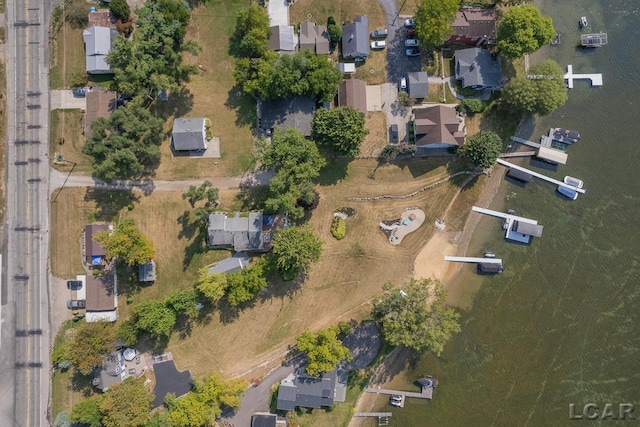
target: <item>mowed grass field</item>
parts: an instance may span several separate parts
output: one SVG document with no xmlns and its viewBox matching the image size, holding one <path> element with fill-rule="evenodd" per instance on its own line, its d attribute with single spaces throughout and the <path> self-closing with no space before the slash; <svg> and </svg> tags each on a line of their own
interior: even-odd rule
<svg viewBox="0 0 640 427">
<path fill-rule="evenodd" d="M 52 110 L 50 114 L 50 161 L 53 167 L 62 171 L 68 172 L 73 168 L 73 172 L 81 172 L 90 173 L 92 169 L 92 158 L 86 155 L 82 152 L 82 148 L 85 142 L 85 138 L 83 132 L 83 113 L 77 109 L 70 109 L 68 110 Z M 60 153 L 68 163 L 64 165 L 54 163 L 56 153 Z"/>
<path fill-rule="evenodd" d="M 51 41 L 50 76 L 50 84 L 52 89 L 66 89 L 70 88 L 71 75 L 86 75 L 85 60 L 85 53 L 83 35 L 83 29 L 75 27 L 68 23 L 64 23 L 58 32 Z"/>
</svg>

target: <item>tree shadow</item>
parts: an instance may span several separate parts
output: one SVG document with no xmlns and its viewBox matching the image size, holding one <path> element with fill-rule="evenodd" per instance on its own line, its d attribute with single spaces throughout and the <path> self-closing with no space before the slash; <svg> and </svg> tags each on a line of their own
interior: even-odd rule
<svg viewBox="0 0 640 427">
<path fill-rule="evenodd" d="M 86 202 L 92 201 L 96 203 L 95 219 L 99 221 L 112 221 L 116 219 L 122 209 L 139 201 L 140 196 L 131 191 L 110 191 L 92 188 L 88 188 L 84 198 Z"/>
<path fill-rule="evenodd" d="M 153 110 L 156 116 L 166 120 L 170 117 L 181 117 L 192 111 L 194 103 L 194 97 L 187 87 L 181 86 L 179 90 L 170 93 L 167 101 L 156 101 L 154 104 Z"/>
<path fill-rule="evenodd" d="M 236 199 L 241 202 L 241 209 L 245 211 L 262 210 L 266 201 L 269 197 L 270 191 L 268 187 L 248 187 L 246 186 L 241 188 L 240 192 L 237 194 Z"/>
<path fill-rule="evenodd" d="M 239 127 L 250 126 L 257 126 L 257 110 L 255 98 L 249 95 L 243 94 L 239 87 L 233 86 L 228 92 L 228 96 L 224 106 L 230 109 L 235 110 L 236 116 L 235 124 Z"/>
<path fill-rule="evenodd" d="M 329 159 L 325 167 L 320 170 L 320 175 L 315 180 L 316 183 L 322 186 L 334 185 L 345 179 L 348 175 L 348 167 L 350 160 L 345 158 L 339 158 L 335 159 Z"/>
<path fill-rule="evenodd" d="M 138 280 L 138 268 L 128 266 L 122 262 L 116 262 L 115 266 L 118 282 L 118 293 L 123 294 L 127 297 L 129 297 L 139 293 L 142 286 Z"/>
<path fill-rule="evenodd" d="M 303 271 L 297 278 L 292 281 L 284 281 L 279 275 L 269 274 L 268 279 L 269 286 L 257 294 L 257 301 L 262 303 L 266 302 L 270 302 L 275 299 L 284 300 L 285 298 L 292 299 L 302 288 L 302 286 L 308 275 Z"/>
<path fill-rule="evenodd" d="M 141 353 L 146 353 L 154 355 L 159 355 L 164 353 L 168 345 L 169 341 L 169 337 L 153 337 L 149 335 L 146 335 L 140 338 L 136 344 L 136 349 Z"/>
<path fill-rule="evenodd" d="M 71 379 L 71 388 L 74 392 L 83 394 L 81 395 L 86 398 L 90 397 L 94 392 L 93 383 L 92 381 L 93 379 L 91 375 L 84 375 L 77 370 L 74 370 Z"/>
<path fill-rule="evenodd" d="M 192 218 L 191 213 L 192 212 L 186 211 L 177 218 L 177 222 L 181 225 L 181 229 L 178 235 L 178 239 L 183 239 L 192 240 L 190 244 L 185 247 L 183 261 L 183 272 L 187 269 L 195 255 L 204 253 L 208 251 L 208 234 L 205 224 L 201 221 Z"/>
</svg>

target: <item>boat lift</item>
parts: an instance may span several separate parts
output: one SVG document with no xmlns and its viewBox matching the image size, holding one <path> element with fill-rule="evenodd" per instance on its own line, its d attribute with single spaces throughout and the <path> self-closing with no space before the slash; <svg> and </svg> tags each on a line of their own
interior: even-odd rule
<svg viewBox="0 0 640 427">
<path fill-rule="evenodd" d="M 571 185 L 567 184 L 562 181 L 557 180 L 536 172 L 514 164 L 498 158 L 496 162 L 509 168 L 513 168 L 529 174 L 540 179 L 550 182 L 556 185 L 566 187 L 579 193 L 583 194 L 587 191 L 582 188 L 578 188 Z"/>
</svg>

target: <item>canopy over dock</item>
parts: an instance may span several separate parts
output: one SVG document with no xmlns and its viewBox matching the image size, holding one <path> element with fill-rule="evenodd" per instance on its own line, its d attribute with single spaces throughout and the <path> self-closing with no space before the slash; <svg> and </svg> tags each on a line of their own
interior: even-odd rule
<svg viewBox="0 0 640 427">
<path fill-rule="evenodd" d="M 599 47 L 607 44 L 608 40 L 607 33 L 596 33 L 594 34 L 585 34 L 581 35 L 581 45 L 584 47 Z"/>
</svg>

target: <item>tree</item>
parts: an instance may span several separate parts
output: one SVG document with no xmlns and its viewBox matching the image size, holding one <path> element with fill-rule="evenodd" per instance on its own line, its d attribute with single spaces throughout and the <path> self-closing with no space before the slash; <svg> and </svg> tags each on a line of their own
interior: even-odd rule
<svg viewBox="0 0 640 427">
<path fill-rule="evenodd" d="M 129 320 L 119 320 L 116 325 L 116 337 L 117 341 L 124 343 L 124 346 L 130 347 L 134 346 L 137 341 L 138 337 L 138 331 L 135 324 Z"/>
<path fill-rule="evenodd" d="M 523 5 L 508 8 L 500 20 L 497 30 L 497 44 L 501 53 L 510 58 L 516 58 L 521 57 L 526 54 L 535 52 L 544 45 L 550 43 L 553 39 L 555 32 L 551 18 L 542 16 L 538 8 L 530 5 Z"/>
<path fill-rule="evenodd" d="M 199 271 L 199 277 L 195 285 L 196 290 L 213 304 L 217 303 L 225 294 L 225 291 L 227 287 L 227 275 L 223 273 L 208 273 L 208 268 L 204 268 Z"/>
<path fill-rule="evenodd" d="M 272 253 L 275 260 L 275 264 L 279 272 L 285 281 L 290 281 L 296 278 L 300 272 L 309 268 L 311 264 L 317 262 L 321 256 L 323 242 L 319 238 L 308 225 L 303 226 L 294 226 L 287 228 L 277 230 L 273 237 L 273 249 Z"/>
<path fill-rule="evenodd" d="M 210 213 L 214 212 L 218 204 L 217 202 L 219 195 L 219 190 L 213 187 L 212 183 L 209 181 L 205 181 L 198 187 L 191 185 L 188 191 L 182 194 L 182 198 L 188 200 L 192 208 L 195 208 L 193 214 L 200 222 L 205 223 Z M 201 206 L 195 207 L 198 202 L 204 202 Z"/>
<path fill-rule="evenodd" d="M 220 406 L 223 405 L 236 409 L 239 407 L 241 399 L 247 385 L 246 381 L 238 379 L 223 380 L 221 376 L 213 374 L 207 377 L 203 380 L 196 380 L 194 383 L 194 391 L 205 404 L 212 406 L 216 409 L 216 417 L 220 417 Z"/>
<path fill-rule="evenodd" d="M 232 44 L 237 51 L 239 56 L 243 57 L 252 58 L 262 57 L 268 49 L 268 41 L 271 34 L 270 19 L 266 9 L 256 4 L 254 4 L 239 11 L 236 20 L 236 26 L 232 40 Z"/>
<path fill-rule="evenodd" d="M 168 295 L 164 303 L 173 310 L 178 315 L 185 315 L 189 318 L 196 318 L 199 314 L 197 296 L 195 289 L 180 289 L 182 290 L 175 289 Z"/>
<path fill-rule="evenodd" d="M 329 16 L 327 20 L 327 33 L 329 34 L 330 40 L 331 49 L 333 50 L 341 38 L 342 34 L 342 30 L 340 26 L 338 26 L 333 16 Z"/>
<path fill-rule="evenodd" d="M 84 375 L 90 375 L 94 368 L 102 364 L 104 356 L 113 350 L 116 340 L 116 332 L 115 328 L 110 322 L 99 322 L 83 323 L 74 330 L 73 336 L 67 348 L 67 355 L 69 359 L 80 373 Z"/>
<path fill-rule="evenodd" d="M 133 266 L 151 261 L 155 255 L 153 243 L 140 233 L 136 227 L 133 219 L 128 218 L 120 221 L 114 231 L 103 231 L 96 234 L 95 239 L 105 250 L 107 257 L 121 259 L 127 266 Z"/>
<path fill-rule="evenodd" d="M 161 119 L 153 117 L 150 112 L 134 103 L 130 103 L 125 107 L 118 108 L 107 118 L 97 118 L 92 125 L 93 135 L 83 146 L 83 152 L 93 158 L 94 168 L 94 175 L 105 180 L 111 180 L 119 178 L 129 178 L 137 176 L 143 172 L 146 167 L 151 166 L 159 162 L 160 156 L 159 146 L 162 141 L 162 135 L 163 123 Z"/>
<path fill-rule="evenodd" d="M 414 16 L 416 35 L 422 45 L 432 48 L 443 44 L 453 32 L 451 25 L 459 8 L 460 4 L 459 0 L 421 0 Z"/>
<path fill-rule="evenodd" d="M 554 60 L 545 60 L 530 67 L 526 77 L 515 77 L 506 85 L 502 92 L 502 102 L 506 108 L 526 114 L 534 114 L 547 115 L 565 103 L 567 99 L 567 88 L 564 82 L 564 74 L 562 68 Z"/>
<path fill-rule="evenodd" d="M 108 5 L 109 9 L 114 16 L 123 22 L 127 22 L 131 14 L 130 8 L 126 1 L 127 0 L 112 0 Z"/>
<path fill-rule="evenodd" d="M 331 110 L 323 108 L 317 110 L 312 123 L 312 138 L 318 143 L 326 146 L 332 149 L 337 155 L 358 156 L 360 149 L 360 145 L 363 141 L 368 133 L 368 131 L 365 127 L 365 119 L 364 114 L 348 106 L 333 108 Z"/>
<path fill-rule="evenodd" d="M 403 107 L 411 107 L 414 105 L 415 101 L 414 99 L 410 97 L 408 93 L 404 91 L 400 91 L 399 93 L 398 91 L 398 104 Z"/>
<path fill-rule="evenodd" d="M 73 406 L 70 416 L 71 421 L 90 427 L 102 427 L 102 422 L 103 414 L 101 408 L 101 406 L 103 395 L 96 395 L 86 399 L 81 400 Z"/>
<path fill-rule="evenodd" d="M 381 325 L 386 340 L 394 346 L 401 345 L 411 349 L 418 354 L 422 353 L 427 350 L 440 355 L 446 343 L 452 335 L 460 331 L 460 326 L 458 320 L 461 316 L 453 308 L 447 307 L 445 303 L 447 292 L 438 280 L 431 279 L 413 280 L 401 289 L 394 288 L 392 283 L 385 284 L 383 297 L 374 303 L 373 315 Z"/>
<path fill-rule="evenodd" d="M 199 396 L 193 393 L 189 393 L 188 395 L 176 401 L 170 408 L 169 414 L 172 424 L 176 427 L 199 427 L 208 425 L 215 420 L 215 411 L 207 406 L 199 397 Z"/>
<path fill-rule="evenodd" d="M 332 371 L 341 360 L 352 361 L 352 356 L 350 350 L 342 344 L 338 337 L 338 327 L 329 327 L 314 334 L 308 330 L 306 330 L 296 338 L 297 349 L 307 354 L 308 360 L 305 370 L 309 375 L 318 376 L 322 373 Z"/>
<path fill-rule="evenodd" d="M 176 322 L 176 313 L 162 301 L 151 299 L 145 299 L 134 306 L 132 312 L 136 327 L 140 330 L 146 332 L 155 337 L 169 337 Z"/>
<path fill-rule="evenodd" d="M 262 262 L 258 262 L 245 269 L 227 275 L 227 285 L 226 292 L 229 303 L 233 306 L 237 306 L 254 298 L 256 294 L 268 286 L 267 280 L 264 275 Z"/>
<path fill-rule="evenodd" d="M 54 427 L 73 427 L 69 412 L 63 411 L 58 414 L 55 419 L 54 423 Z"/>
<path fill-rule="evenodd" d="M 465 110 L 472 115 L 476 113 L 480 113 L 485 110 L 486 106 L 482 100 L 473 98 L 471 99 L 465 99 L 458 104 L 459 110 L 457 111 Z"/>
<path fill-rule="evenodd" d="M 256 158 L 263 168 L 270 169 L 275 169 L 276 173 L 269 183 L 269 198 L 265 201 L 266 211 L 271 212 L 287 212 L 294 219 L 304 217 L 304 210 L 298 203 L 299 198 L 307 201 L 315 199 L 313 180 L 319 176 L 320 170 L 326 163 L 325 159 L 321 156 L 316 145 L 311 141 L 307 140 L 299 131 L 289 127 L 284 131 L 276 128 L 270 142 L 264 138 L 259 139 L 256 144 Z"/>
<path fill-rule="evenodd" d="M 104 395 L 100 405 L 100 409 L 103 414 L 102 423 L 104 427 L 141 427 L 146 424 L 153 399 L 153 394 L 145 387 L 143 378 L 139 379 L 128 377 L 122 382 L 111 386 Z"/>
<path fill-rule="evenodd" d="M 458 151 L 459 154 L 466 157 L 477 166 L 484 168 L 491 168 L 495 163 L 502 149 L 502 141 L 499 135 L 489 131 L 480 132 L 472 136 Z"/>
</svg>

